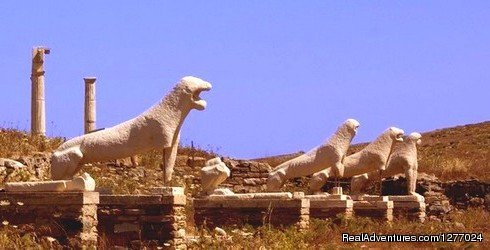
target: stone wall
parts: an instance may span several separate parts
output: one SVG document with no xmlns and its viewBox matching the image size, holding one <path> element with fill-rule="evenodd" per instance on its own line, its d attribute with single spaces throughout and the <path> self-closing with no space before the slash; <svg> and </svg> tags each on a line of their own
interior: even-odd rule
<svg viewBox="0 0 490 250">
<path fill-rule="evenodd" d="M 240 196 L 204 197 L 194 199 L 194 220 L 197 227 L 205 226 L 209 228 L 220 227 L 233 227 L 242 226 L 247 224 L 256 227 L 270 224 L 276 226 L 289 226 L 294 225 L 301 229 L 307 228 L 309 223 L 309 215 L 310 201 L 304 197 L 303 193 L 299 192 L 292 195 L 292 198 L 245 197 Z"/>
<path fill-rule="evenodd" d="M 449 212 L 453 210 L 450 198 L 445 195 L 445 191 L 441 182 L 435 176 L 419 173 L 416 188 L 416 192 L 424 196 L 426 207 L 426 214 L 429 219 L 434 220 L 444 219 Z M 382 192 L 383 190 L 383 195 L 406 195 L 406 186 L 407 180 L 403 177 L 395 177 L 391 178 L 387 178 L 383 183 Z"/>
<path fill-rule="evenodd" d="M 424 196 L 427 207 L 428 215 L 438 215 L 445 214 L 452 210 L 454 206 L 461 209 L 465 209 L 471 207 L 485 206 L 487 209 L 490 208 L 490 183 L 475 179 L 444 182 L 441 181 L 434 176 L 421 173 L 419 176 L 417 184 L 416 192 Z M 396 178 L 389 178 L 383 182 L 383 195 L 397 195 L 406 194 L 405 188 L 406 180 L 403 176 Z"/>
<path fill-rule="evenodd" d="M 50 178 L 50 158 L 51 154 L 47 153 L 43 153 L 39 152 L 34 154 L 30 156 L 20 156 L 12 157 L 11 159 L 19 162 L 25 165 L 25 167 L 15 167 L 7 165 L 0 165 L 0 180 L 2 185 L 4 182 L 17 181 L 27 181 L 46 180 Z"/>
<path fill-rule="evenodd" d="M 230 170 L 230 177 L 221 184 L 220 187 L 226 187 L 237 193 L 252 193 L 265 191 L 268 174 L 272 169 L 268 164 L 245 160 L 239 160 L 223 157 L 222 160 Z M 207 159 L 202 157 L 190 157 L 183 155 L 181 155 L 177 158 L 175 170 L 175 176 L 183 181 L 186 186 L 186 192 L 192 195 L 196 195 L 201 191 L 200 187 L 201 181 L 200 171 Z"/>
<path fill-rule="evenodd" d="M 272 169 L 268 164 L 244 160 L 236 160 L 228 158 L 223 158 L 223 162 L 227 165 L 231 172 L 230 177 L 221 185 L 225 187 L 229 187 L 233 191 L 237 193 L 249 193 L 262 192 L 266 190 L 266 183 L 269 173 Z"/>
<path fill-rule="evenodd" d="M 74 248 L 80 248 L 83 246 L 97 246 L 97 205 L 99 201 L 99 194 L 95 192 L 80 192 L 52 193 L 48 192 L 38 193 L 22 193 L 0 192 L 0 221 L 18 227 L 21 231 L 34 233 L 40 237 L 47 236 L 54 238 L 59 241 L 62 245 Z"/>
<path fill-rule="evenodd" d="M 452 181 L 441 184 L 443 186 L 445 195 L 450 198 L 452 204 L 459 208 L 466 208 L 469 206 L 485 206 L 490 209 L 490 182 L 483 182 L 476 179 L 469 179 L 471 180 L 456 181 Z"/>
<path fill-rule="evenodd" d="M 99 221 L 98 230 L 102 240 L 101 245 L 112 246 L 117 246 L 135 248 L 139 248 L 163 246 L 179 249 L 185 249 L 186 225 L 186 215 L 185 213 L 186 195 L 169 195 L 153 194 L 151 195 L 101 195 L 99 208 L 97 212 Z"/>
<path fill-rule="evenodd" d="M 326 197 L 318 198 L 322 196 L 314 195 L 307 195 L 306 198 L 310 199 L 310 217 L 319 219 L 336 218 L 339 216 L 343 216 L 345 218 L 351 218 L 353 214 L 353 200 L 347 199 L 347 195 L 341 195 L 335 198 Z"/>
<path fill-rule="evenodd" d="M 368 217 L 373 219 L 377 219 L 383 221 L 393 221 L 393 201 L 387 201 L 381 200 L 377 201 L 355 200 L 353 203 L 353 208 L 355 216 L 362 217 Z"/>
</svg>

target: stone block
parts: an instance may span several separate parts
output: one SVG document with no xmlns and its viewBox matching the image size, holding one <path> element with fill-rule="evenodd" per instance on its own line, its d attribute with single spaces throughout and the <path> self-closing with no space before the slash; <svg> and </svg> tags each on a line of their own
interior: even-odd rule
<svg viewBox="0 0 490 250">
<path fill-rule="evenodd" d="M 282 226 L 295 225 L 300 229 L 308 227 L 309 217 L 309 200 L 302 198 L 292 198 L 286 199 L 283 193 L 279 195 L 275 194 L 270 198 L 266 198 L 267 196 L 262 194 L 257 197 L 253 194 L 241 195 L 222 196 L 216 199 L 218 197 L 206 197 L 194 199 L 194 220 L 197 226 L 206 226 L 210 228 L 228 226 L 232 226 L 249 224 L 253 226 L 260 226 L 266 224 L 271 224 L 277 226 Z M 289 197 L 293 197 L 289 192 Z"/>
<path fill-rule="evenodd" d="M 128 205 L 147 204 L 145 205 L 154 204 L 154 205 L 161 204 L 165 204 L 186 205 L 186 195 L 177 195 L 169 196 L 157 194 L 152 195 L 100 195 L 100 203 L 107 205 Z"/>
<path fill-rule="evenodd" d="M 186 219 L 185 212 L 186 196 L 177 194 L 172 196 L 160 194 L 153 194 L 151 195 L 104 195 L 101 199 L 101 203 L 98 210 L 99 223 L 98 230 L 114 246 L 128 247 L 147 246 L 154 248 L 161 246 L 173 248 L 180 248 L 185 247 L 184 240 L 185 235 Z"/>
<path fill-rule="evenodd" d="M 207 208 L 216 208 L 214 207 L 223 208 L 267 208 L 272 206 L 277 207 L 305 207 L 309 206 L 310 201 L 307 199 L 292 199 L 288 200 L 284 199 L 267 199 L 263 198 L 259 199 L 228 199 L 230 200 L 224 199 L 220 200 L 208 199 L 194 199 L 194 207 Z"/>
<path fill-rule="evenodd" d="M 389 196 L 389 199 L 393 201 L 394 206 L 393 211 L 394 216 L 399 217 L 404 217 L 409 219 L 418 221 L 422 222 L 425 221 L 426 213 L 425 214 L 426 209 L 426 205 L 421 196 L 420 197 L 412 195 L 406 196 Z"/>
<path fill-rule="evenodd" d="M 389 201 L 389 200 L 388 196 L 384 196 L 370 195 L 353 195 L 349 196 L 354 200 L 363 201 Z"/>
<path fill-rule="evenodd" d="M 342 215 L 348 218 L 352 216 L 353 208 L 353 201 L 344 197 L 346 195 L 327 195 L 329 196 L 321 195 L 308 195 L 307 198 L 312 197 L 314 199 L 310 199 L 310 218 L 316 218 L 320 219 L 333 218 Z"/>
<path fill-rule="evenodd" d="M 21 203 L 25 205 L 54 205 L 52 204 L 61 205 L 76 205 L 95 204 L 99 204 L 99 193 L 95 192 L 0 192 L 0 200 L 8 200 L 12 203 Z"/>
<path fill-rule="evenodd" d="M 97 205 L 99 201 L 98 193 L 93 192 L 0 192 L 0 200 L 2 205 L 0 211 L 0 220 L 7 221 L 12 225 L 20 226 L 35 233 L 41 237 L 45 236 L 57 239 L 62 245 L 72 248 L 79 248 L 89 246 L 96 246 L 98 237 L 96 228 L 98 224 L 97 217 Z"/>
<path fill-rule="evenodd" d="M 292 198 L 292 194 L 288 192 L 276 192 L 278 193 L 272 192 L 274 193 L 254 193 L 254 199 L 290 199 Z"/>
<path fill-rule="evenodd" d="M 245 194 L 241 194 L 225 195 L 214 195 L 206 196 L 206 199 L 213 200 L 232 200 L 247 199 L 251 199 L 255 196 L 253 195 L 255 194 L 249 193 Z"/>
<path fill-rule="evenodd" d="M 423 196 L 419 195 L 394 195 L 392 196 L 387 196 L 389 201 L 390 200 L 396 202 L 425 202 L 425 198 Z"/>
<path fill-rule="evenodd" d="M 182 187 L 153 187 L 149 189 L 152 194 L 159 194 L 167 196 L 180 195 L 184 195 L 184 188 Z"/>
<path fill-rule="evenodd" d="M 369 217 L 374 219 L 378 219 L 386 221 L 392 221 L 393 217 L 393 201 L 370 201 L 362 200 L 360 201 L 353 201 L 353 207 L 355 215 L 363 217 Z"/>
</svg>

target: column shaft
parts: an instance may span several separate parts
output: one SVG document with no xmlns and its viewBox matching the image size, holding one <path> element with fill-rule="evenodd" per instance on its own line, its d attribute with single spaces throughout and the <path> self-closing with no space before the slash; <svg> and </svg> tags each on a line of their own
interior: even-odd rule
<svg viewBox="0 0 490 250">
<path fill-rule="evenodd" d="M 84 77 L 85 85 L 85 97 L 84 128 L 84 132 L 87 133 L 96 129 L 96 109 L 95 88 L 95 84 L 96 78 L 94 77 L 86 77 L 85 79 Z"/>
<path fill-rule="evenodd" d="M 46 48 L 42 47 L 34 47 L 32 51 L 32 57 L 31 86 L 31 135 L 39 135 L 46 136 L 45 113 L 45 100 L 44 77 L 45 72 L 44 69 L 44 58 L 45 54 L 49 54 L 50 50 Z"/>
</svg>

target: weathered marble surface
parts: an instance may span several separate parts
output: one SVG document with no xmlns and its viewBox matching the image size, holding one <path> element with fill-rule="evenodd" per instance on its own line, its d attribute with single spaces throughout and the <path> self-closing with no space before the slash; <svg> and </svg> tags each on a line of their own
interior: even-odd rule
<svg viewBox="0 0 490 250">
<path fill-rule="evenodd" d="M 398 128 L 391 127 L 386 130 L 372 142 L 362 150 L 345 158 L 343 162 L 344 170 L 343 177 L 349 177 L 373 171 L 384 169 L 390 155 L 393 145 L 395 141 L 403 141 L 403 137 L 404 131 Z M 314 192 L 319 191 L 324 184 L 325 184 L 329 177 L 335 176 L 335 169 L 331 168 L 327 168 L 314 174 L 313 175 L 310 182 L 310 189 Z"/>
<path fill-rule="evenodd" d="M 9 182 L 5 183 L 5 190 L 8 192 L 62 192 L 85 191 L 95 191 L 95 181 L 88 173 L 84 173 L 80 176 L 75 177 L 71 180 L 46 181 L 26 182 Z"/>
<path fill-rule="evenodd" d="M 407 179 L 407 194 L 411 194 L 415 195 L 416 183 L 418 170 L 417 151 L 417 147 L 421 142 L 421 135 L 416 132 L 412 132 L 409 136 L 405 136 L 403 142 L 395 142 L 385 170 L 381 171 L 374 171 L 353 177 L 351 181 L 351 193 L 356 194 L 362 193 L 369 184 L 384 178 L 390 177 L 399 174 L 404 173 Z"/>
<path fill-rule="evenodd" d="M 349 146 L 359 126 L 359 122 L 353 119 L 348 119 L 339 127 L 332 137 L 323 144 L 298 157 L 285 162 L 276 167 L 269 175 L 267 182 L 267 191 L 277 191 L 282 187 L 286 180 L 297 177 L 306 176 L 322 170 L 326 168 L 331 168 L 333 172 L 332 173 L 338 176 L 342 176 L 344 167 L 342 161 L 346 154 Z"/>
<path fill-rule="evenodd" d="M 221 161 L 220 157 L 217 157 L 206 161 L 205 166 L 201 170 L 201 186 L 205 194 L 212 194 L 216 188 L 230 176 L 230 169 Z"/>
<path fill-rule="evenodd" d="M 0 166 L 2 166 L 8 168 L 21 168 L 25 167 L 25 165 L 17 161 L 10 159 L 4 158 L 0 158 Z"/>
<path fill-rule="evenodd" d="M 158 103 L 137 117 L 115 126 L 74 138 L 64 143 L 54 151 L 51 160 L 52 165 L 51 174 L 53 179 L 70 179 L 85 163 L 100 162 L 127 157 L 154 149 L 163 149 L 163 164 L 166 184 L 171 180 L 180 138 L 180 129 L 188 113 L 193 109 L 204 110 L 207 103 L 199 97 L 200 92 L 211 90 L 211 84 L 198 78 L 189 76 L 181 79 L 179 83 Z"/>
</svg>

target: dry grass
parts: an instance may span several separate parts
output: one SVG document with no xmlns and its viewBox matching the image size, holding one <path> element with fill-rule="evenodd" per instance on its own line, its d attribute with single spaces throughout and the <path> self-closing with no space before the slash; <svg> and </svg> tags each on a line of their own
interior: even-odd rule
<svg viewBox="0 0 490 250">
<path fill-rule="evenodd" d="M 461 126 L 424 133 L 422 139 L 423 143 L 419 148 L 419 169 L 424 172 L 432 173 L 443 180 L 464 179 L 462 178 L 476 177 L 482 180 L 490 180 L 490 122 L 483 122 L 483 123 Z"/>
<path fill-rule="evenodd" d="M 463 179 L 470 176 L 469 170 L 471 166 L 471 161 L 457 158 L 451 158 L 447 159 L 439 157 L 432 158 L 426 159 L 425 158 L 424 163 L 420 169 L 421 172 L 431 173 L 435 174 L 439 178 L 445 180 L 450 180 Z"/>
<path fill-rule="evenodd" d="M 418 247 L 429 247 L 433 248 L 448 247 L 455 248 L 482 247 L 487 245 L 489 241 L 486 237 L 490 231 L 488 223 L 490 213 L 483 209 L 471 209 L 462 213 L 457 212 L 450 215 L 449 220 L 445 222 L 436 222 L 432 221 L 423 223 L 409 221 L 402 219 L 397 219 L 391 223 L 385 223 L 365 218 L 346 219 L 340 218 L 329 220 L 311 220 L 310 228 L 304 232 L 300 232 L 293 227 L 282 229 L 272 228 L 267 226 L 255 230 L 249 227 L 245 227 L 240 230 L 225 228 L 231 238 L 225 239 L 205 230 L 200 231 L 201 240 L 195 243 L 194 247 L 205 249 L 211 248 L 248 249 L 321 249 L 345 247 L 353 248 L 368 247 L 397 248 Z M 453 243 L 437 242 L 398 243 L 394 242 L 389 243 L 375 242 L 343 243 L 341 237 L 342 233 L 357 234 L 375 232 L 379 235 L 398 234 L 423 235 L 431 234 L 436 235 L 441 233 L 458 232 L 483 233 L 484 242 L 457 242 Z"/>
<path fill-rule="evenodd" d="M 0 249 L 52 249 L 52 246 L 46 238 L 41 238 L 31 233 L 24 233 L 20 230 L 12 226 L 6 225 L 2 225 L 4 226 L 0 226 Z"/>
<path fill-rule="evenodd" d="M 64 140 L 64 139 L 58 137 L 54 138 L 49 138 L 38 136 L 30 136 L 27 132 L 10 129 L 0 129 L 0 157 L 9 158 L 19 156 L 29 155 L 35 152 L 41 152 L 50 151 L 58 147 Z"/>
<path fill-rule="evenodd" d="M 277 228 L 266 226 L 257 229 L 247 226 L 240 228 L 224 228 L 229 235 L 225 237 L 218 236 L 211 232 L 202 228 L 195 231 L 198 238 L 193 243 L 189 244 L 189 248 L 210 249 L 319 249 L 346 247 L 352 248 L 371 247 L 394 248 L 423 247 L 440 248 L 467 248 L 471 247 L 484 248 L 489 242 L 488 237 L 490 230 L 490 212 L 480 208 L 473 208 L 463 212 L 453 212 L 445 222 L 428 221 L 424 223 L 412 222 L 402 219 L 396 219 L 391 223 L 380 222 L 366 218 L 345 219 L 340 217 L 335 219 L 323 220 L 312 219 L 308 231 L 298 231 L 295 227 Z M 392 242 L 388 243 L 376 242 L 343 243 L 341 236 L 343 232 L 351 235 L 375 232 L 379 235 L 399 234 L 420 235 L 437 235 L 441 233 L 483 233 L 483 242 L 426 242 L 406 243 Z M 31 233 L 26 233 L 9 225 L 0 227 L 0 245 L 2 249 L 48 249 L 49 244 L 46 239 Z"/>
</svg>

